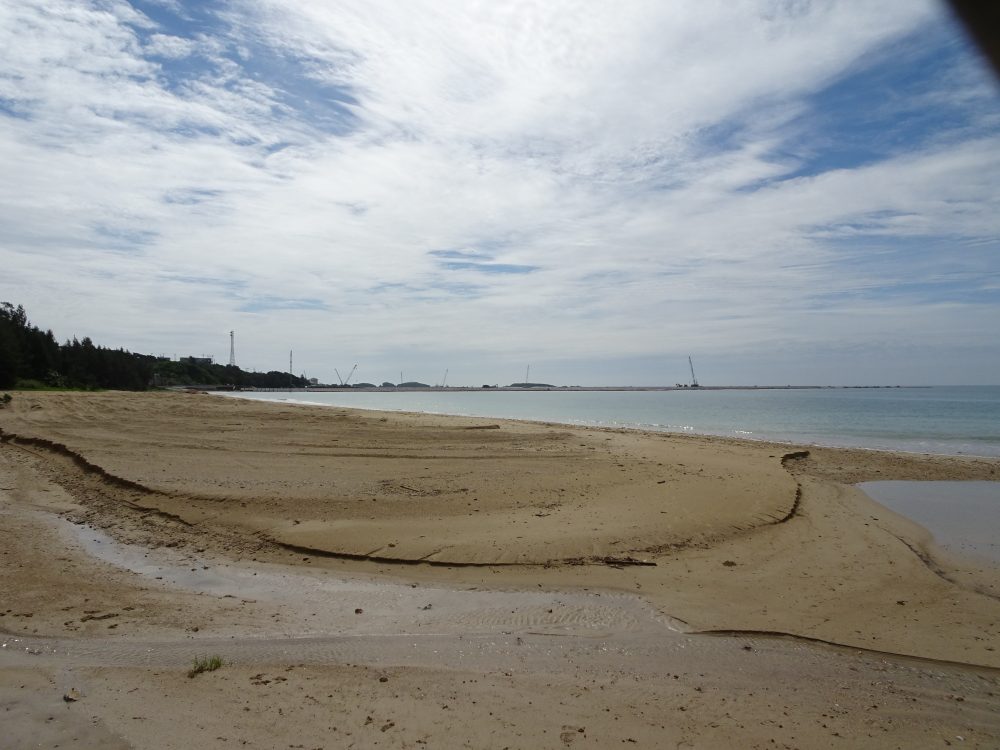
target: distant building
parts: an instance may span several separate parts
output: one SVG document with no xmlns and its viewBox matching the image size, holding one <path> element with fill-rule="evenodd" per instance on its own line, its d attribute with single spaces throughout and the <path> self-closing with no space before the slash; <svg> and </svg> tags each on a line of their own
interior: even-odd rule
<svg viewBox="0 0 1000 750">
<path fill-rule="evenodd" d="M 310 378 L 309 377 L 307 383 L 311 386 L 316 386 L 320 383 L 319 382 L 318 378 L 314 377 Z"/>
<path fill-rule="evenodd" d="M 179 362 L 200 365 L 209 365 L 213 364 L 213 357 L 203 357 L 189 356 L 187 357 L 181 357 Z"/>
</svg>

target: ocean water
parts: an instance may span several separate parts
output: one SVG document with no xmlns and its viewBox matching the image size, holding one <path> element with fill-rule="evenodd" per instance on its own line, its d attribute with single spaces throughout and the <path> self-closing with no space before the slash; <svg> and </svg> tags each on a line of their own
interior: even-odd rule
<svg viewBox="0 0 1000 750">
<path fill-rule="evenodd" d="M 810 444 L 953 455 L 1000 456 L 1000 385 L 916 388 L 759 390 L 589 391 L 552 390 L 524 391 L 382 391 L 378 392 L 342 391 L 242 392 L 239 397 L 370 409 L 532 420 L 590 426 L 608 426 Z"/>
</svg>

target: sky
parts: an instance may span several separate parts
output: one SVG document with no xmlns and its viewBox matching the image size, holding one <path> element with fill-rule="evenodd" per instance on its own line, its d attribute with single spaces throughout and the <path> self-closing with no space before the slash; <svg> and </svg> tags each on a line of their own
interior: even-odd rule
<svg viewBox="0 0 1000 750">
<path fill-rule="evenodd" d="M 284 371 L 294 350 L 294 372 L 332 382 L 358 364 L 354 381 L 400 381 L 477 385 L 531 380 L 562 385 L 659 385 L 690 381 L 689 355 L 701 384 L 1000 384 L 1000 87 L 945 6 L 925 0 L 624 0 L 614 3 L 580 0 L 226 0 L 0 0 L 0 299 L 24 305 L 32 322 L 62 339 L 89 336 L 100 345 L 168 356 L 208 355 L 225 364 L 233 329 L 239 366 Z"/>
</svg>

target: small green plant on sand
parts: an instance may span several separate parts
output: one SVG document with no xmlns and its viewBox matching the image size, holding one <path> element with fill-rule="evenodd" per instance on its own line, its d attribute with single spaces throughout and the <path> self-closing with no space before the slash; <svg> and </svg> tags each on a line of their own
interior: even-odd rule
<svg viewBox="0 0 1000 750">
<path fill-rule="evenodd" d="M 188 672 L 188 677 L 192 678 L 201 673 L 214 671 L 223 666 L 223 661 L 221 657 L 216 654 L 211 657 L 197 657 L 194 659 L 193 666 Z"/>
<path fill-rule="evenodd" d="M 0 408 L 6 407 L 12 400 L 12 396 L 8 393 L 4 393 L 0 398 Z"/>
</svg>

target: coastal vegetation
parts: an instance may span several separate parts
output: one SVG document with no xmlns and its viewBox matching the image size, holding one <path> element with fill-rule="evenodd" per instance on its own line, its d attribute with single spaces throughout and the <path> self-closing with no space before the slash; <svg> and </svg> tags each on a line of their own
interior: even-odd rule
<svg viewBox="0 0 1000 750">
<path fill-rule="evenodd" d="M 203 385 L 239 388 L 252 387 L 265 388 L 304 387 L 308 381 L 285 372 L 249 372 L 234 366 L 186 360 L 175 361 L 165 358 L 95 345 L 89 337 L 71 339 L 60 345 L 51 330 L 43 330 L 30 322 L 23 306 L 0 301 L 0 388 L 35 389 L 108 389 L 141 391 L 153 387 Z"/>
<path fill-rule="evenodd" d="M 210 657 L 195 657 L 192 668 L 188 672 L 188 677 L 192 678 L 199 674 L 206 672 L 214 671 L 222 667 L 224 662 L 221 657 L 217 655 Z"/>
</svg>

